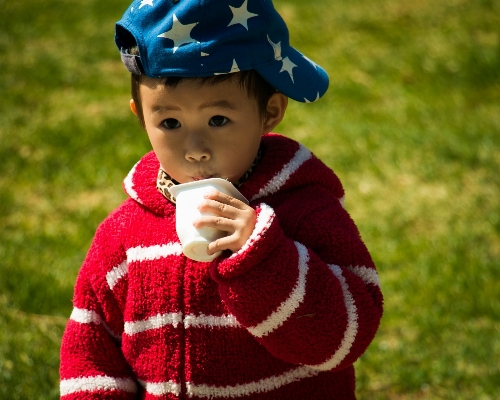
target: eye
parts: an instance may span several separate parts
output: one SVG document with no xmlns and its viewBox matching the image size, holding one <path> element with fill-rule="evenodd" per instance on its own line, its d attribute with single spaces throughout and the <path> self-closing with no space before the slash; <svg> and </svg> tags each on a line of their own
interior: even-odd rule
<svg viewBox="0 0 500 400">
<path fill-rule="evenodd" d="M 215 115 L 217 116 L 214 116 L 210 119 L 209 124 L 211 126 L 223 126 L 229 121 L 228 118 L 225 117 L 220 115 Z"/>
<path fill-rule="evenodd" d="M 176 119 L 172 118 L 168 118 L 163 121 L 162 121 L 161 125 L 167 129 L 176 129 L 181 127 L 181 126 L 180 122 Z"/>
</svg>

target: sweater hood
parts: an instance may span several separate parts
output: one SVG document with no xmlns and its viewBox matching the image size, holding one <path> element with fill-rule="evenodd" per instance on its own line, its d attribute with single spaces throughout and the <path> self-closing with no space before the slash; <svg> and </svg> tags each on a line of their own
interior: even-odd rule
<svg viewBox="0 0 500 400">
<path fill-rule="evenodd" d="M 278 134 L 270 133 L 263 136 L 261 144 L 262 158 L 249 177 L 238 189 L 252 203 L 260 203 L 263 198 L 281 191 L 286 191 L 302 185 L 318 184 L 328 189 L 339 201 L 343 202 L 344 192 L 340 181 L 333 171 L 310 152 L 306 147 L 291 139 Z M 141 158 L 133 167 L 123 182 L 124 189 L 130 198 L 157 214 L 164 215 L 175 208 L 175 205 L 165 198 L 156 188 L 156 182 L 160 164 L 155 154 L 153 150 Z"/>
</svg>

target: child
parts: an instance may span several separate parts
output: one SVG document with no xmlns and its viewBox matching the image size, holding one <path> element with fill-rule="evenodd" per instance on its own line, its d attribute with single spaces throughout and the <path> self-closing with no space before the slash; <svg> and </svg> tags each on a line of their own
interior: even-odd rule
<svg viewBox="0 0 500 400">
<path fill-rule="evenodd" d="M 304 147 L 291 139 L 270 133 L 283 118 L 289 97 L 305 103 L 319 99 L 327 90 L 328 78 L 323 70 L 289 46 L 287 28 L 269 0 L 136 0 L 117 24 L 115 39 L 125 65 L 132 73 L 132 109 L 147 132 L 153 148 L 132 168 L 123 185 L 130 198 L 108 216 L 98 229 L 76 283 L 73 310 L 63 338 L 61 353 L 61 397 L 65 399 L 355 399 L 354 361 L 366 350 L 376 333 L 382 313 L 382 295 L 374 264 L 343 204 L 343 189 L 336 175 Z M 167 191 L 168 186 L 213 177 L 228 179 L 249 201 L 250 205 L 218 192 L 209 193 L 199 208 L 216 216 L 199 218 L 194 225 L 213 227 L 226 231 L 228 235 L 211 243 L 207 253 L 224 252 L 210 263 L 192 261 L 184 256 L 175 229 L 175 200 Z"/>
</svg>

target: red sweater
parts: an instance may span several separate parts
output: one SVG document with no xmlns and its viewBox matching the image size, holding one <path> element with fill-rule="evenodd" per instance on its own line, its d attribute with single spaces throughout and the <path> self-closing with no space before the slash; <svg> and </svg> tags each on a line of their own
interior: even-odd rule
<svg viewBox="0 0 500 400">
<path fill-rule="evenodd" d="M 175 228 L 175 206 L 156 190 L 159 162 L 152 151 L 135 165 L 125 180 L 124 187 L 130 198 L 109 215 L 99 227 L 76 282 L 73 311 L 64 334 L 61 351 L 61 395 L 62 399 L 274 399 L 355 399 L 354 362 L 366 349 L 375 335 L 382 313 L 382 295 L 375 267 L 354 223 L 342 206 L 343 189 L 336 175 L 303 146 L 283 136 L 269 134 L 262 138 L 262 160 L 239 189 L 257 212 L 257 223 L 249 240 L 237 253 L 223 255 L 210 263 L 192 261 L 183 256 Z"/>
</svg>

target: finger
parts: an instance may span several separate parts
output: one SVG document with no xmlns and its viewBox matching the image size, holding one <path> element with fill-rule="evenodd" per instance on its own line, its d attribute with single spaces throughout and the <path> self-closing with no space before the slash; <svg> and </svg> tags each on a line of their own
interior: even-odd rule
<svg viewBox="0 0 500 400">
<path fill-rule="evenodd" d="M 236 253 L 244 245 L 244 241 L 240 240 L 234 235 L 230 235 L 225 237 L 217 239 L 209 244 L 207 249 L 209 254 L 213 254 L 219 251 L 230 250 Z"/>
<path fill-rule="evenodd" d="M 207 215 L 209 216 L 203 216 L 197 219 L 193 222 L 193 226 L 198 229 L 200 228 L 207 227 L 230 233 L 234 233 L 237 228 L 237 224 L 234 220 L 217 216 Z"/>
<path fill-rule="evenodd" d="M 243 202 L 242 201 L 224 193 L 218 191 L 214 191 L 206 194 L 203 196 L 207 199 L 213 200 L 217 201 L 221 203 L 230 205 L 236 208 L 240 208 L 247 205 Z"/>
<path fill-rule="evenodd" d="M 209 213 L 223 217 L 231 219 L 237 218 L 241 210 L 229 204 L 224 203 L 214 200 L 206 199 L 199 204 L 198 209 L 200 212 Z"/>
</svg>

